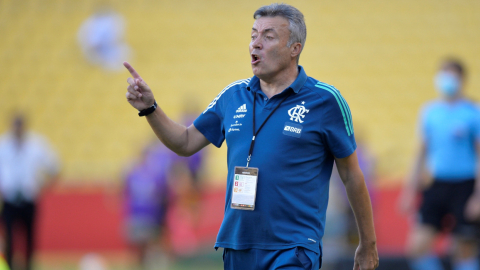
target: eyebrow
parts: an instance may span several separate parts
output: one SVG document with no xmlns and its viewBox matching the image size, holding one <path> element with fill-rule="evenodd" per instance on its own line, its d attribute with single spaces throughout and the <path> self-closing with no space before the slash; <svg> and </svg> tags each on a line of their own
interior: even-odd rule
<svg viewBox="0 0 480 270">
<path fill-rule="evenodd" d="M 264 33 L 267 32 L 274 32 L 275 34 L 275 29 L 273 28 L 268 28 L 263 31 Z M 258 30 L 253 27 L 252 26 L 252 30 L 258 32 Z"/>
</svg>

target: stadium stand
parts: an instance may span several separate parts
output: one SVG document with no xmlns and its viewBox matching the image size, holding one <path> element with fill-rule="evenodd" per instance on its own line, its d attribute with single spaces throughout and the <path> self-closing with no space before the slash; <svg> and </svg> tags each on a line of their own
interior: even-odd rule
<svg viewBox="0 0 480 270">
<path fill-rule="evenodd" d="M 295 3 L 305 14 L 308 28 L 308 41 L 300 62 L 310 74 L 338 87 L 351 105 L 356 126 L 361 126 L 365 136 L 379 159 L 379 174 L 395 180 L 404 174 L 409 165 L 415 143 L 416 116 L 421 104 L 435 95 L 432 85 L 432 78 L 439 59 L 445 55 L 452 54 L 464 58 L 471 72 L 467 88 L 469 96 L 480 97 L 480 53 L 479 49 L 480 2 L 472 0 L 450 2 L 429 0 L 425 1 L 343 1 L 321 2 L 308 0 Z M 2 40 L 0 44 L 0 79 L 2 83 L 0 105 L 0 131 L 7 129 L 7 114 L 16 109 L 26 110 L 30 115 L 33 128 L 48 136 L 60 152 L 64 163 L 64 180 L 110 180 L 118 176 L 125 161 L 136 154 L 143 142 L 153 136 L 144 121 L 139 119 L 124 99 L 127 72 L 119 73 L 107 72 L 89 65 L 82 55 L 76 41 L 76 34 L 83 20 L 92 14 L 98 6 L 97 1 L 27 0 L 23 1 L 5 0 L 0 2 L 0 25 Z M 270 1 L 177 1 L 103 1 L 102 5 L 110 5 L 127 19 L 127 41 L 133 49 L 135 57 L 132 63 L 156 92 L 161 106 L 175 118 L 181 114 L 183 99 L 194 96 L 203 109 L 224 86 L 237 79 L 251 76 L 247 48 L 253 12 L 259 5 Z M 222 179 L 226 166 L 212 166 L 224 163 L 224 151 L 215 151 L 209 161 L 211 178 Z"/>
</svg>

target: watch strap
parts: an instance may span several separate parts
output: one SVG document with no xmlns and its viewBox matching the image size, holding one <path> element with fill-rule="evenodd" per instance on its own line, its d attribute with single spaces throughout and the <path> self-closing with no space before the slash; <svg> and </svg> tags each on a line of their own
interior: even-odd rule
<svg viewBox="0 0 480 270">
<path fill-rule="evenodd" d="M 140 117 L 149 115 L 149 114 L 153 113 L 156 109 L 158 105 L 157 104 L 155 100 L 154 103 L 151 107 L 150 107 L 143 110 L 140 110 L 138 114 Z"/>
</svg>

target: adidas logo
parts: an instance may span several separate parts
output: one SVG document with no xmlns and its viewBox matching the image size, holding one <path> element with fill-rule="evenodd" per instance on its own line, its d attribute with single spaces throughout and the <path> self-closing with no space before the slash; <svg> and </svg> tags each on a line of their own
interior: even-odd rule
<svg viewBox="0 0 480 270">
<path fill-rule="evenodd" d="M 243 104 L 243 105 L 239 107 L 236 111 L 236 113 L 245 113 L 247 112 L 246 105 L 247 104 Z"/>
</svg>

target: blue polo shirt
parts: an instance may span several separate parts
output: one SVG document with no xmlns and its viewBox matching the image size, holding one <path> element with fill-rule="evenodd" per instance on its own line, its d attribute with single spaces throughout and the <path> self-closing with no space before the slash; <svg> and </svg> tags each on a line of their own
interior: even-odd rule
<svg viewBox="0 0 480 270">
<path fill-rule="evenodd" d="M 219 148 L 226 139 L 228 150 L 227 158 L 228 170 L 226 200 L 224 218 L 214 246 L 235 249 L 248 249 L 253 248 L 271 250 L 285 249 L 300 246 L 321 254 L 321 240 L 324 234 L 325 216 L 328 202 L 329 182 L 335 157 L 343 158 L 352 154 L 356 149 L 352 120 L 349 107 L 336 88 L 307 76 L 303 68 L 299 66 L 297 79 L 284 91 L 268 99 L 260 88 L 260 80 L 256 77 L 237 81 L 227 86 L 195 121 L 194 126 L 213 144 Z M 249 167 L 259 168 L 255 211 L 230 209 L 231 202 L 233 177 L 235 166 L 246 166 L 248 154 L 253 132 L 252 122 L 254 91 L 256 95 L 256 131 L 286 94 L 290 94 L 273 114 L 256 137 L 256 141 Z"/>
<path fill-rule="evenodd" d="M 421 132 L 422 138 L 426 146 L 426 154 L 427 166 L 431 174 L 437 181 L 450 182 L 458 182 L 475 179 L 476 173 L 476 169 L 477 157 L 475 145 L 480 139 L 480 111 L 476 104 L 465 99 L 461 99 L 454 102 L 449 102 L 438 100 L 431 102 L 424 107 L 421 114 Z"/>
</svg>

